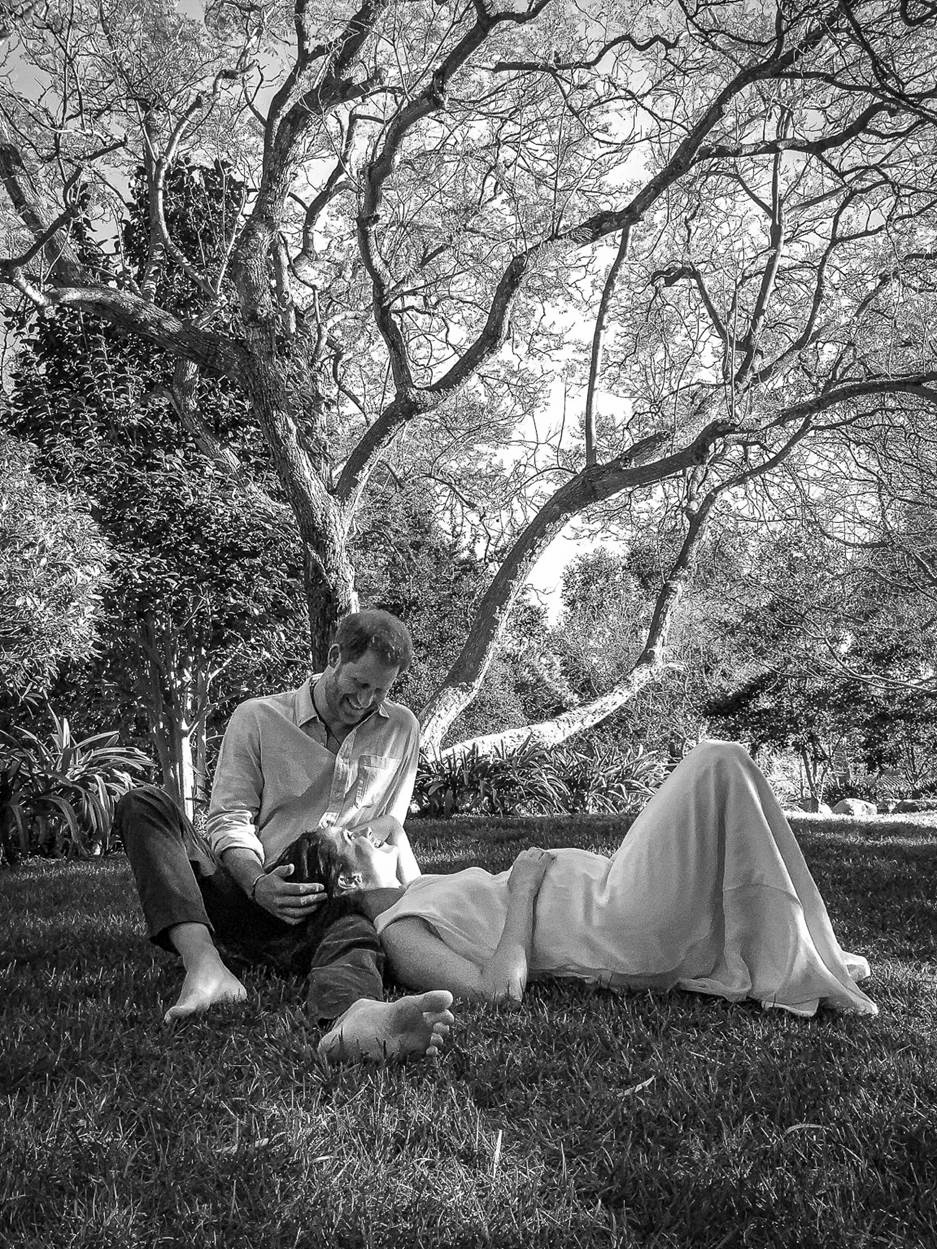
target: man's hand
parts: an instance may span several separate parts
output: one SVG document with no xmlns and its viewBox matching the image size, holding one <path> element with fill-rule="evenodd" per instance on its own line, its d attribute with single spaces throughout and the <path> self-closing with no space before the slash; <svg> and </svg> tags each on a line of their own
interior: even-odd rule
<svg viewBox="0 0 937 1249">
<path fill-rule="evenodd" d="M 288 878 L 294 874 L 293 864 L 283 864 L 262 875 L 256 882 L 253 892 L 254 901 L 271 914 L 288 924 L 295 925 L 308 918 L 326 899 L 324 887 L 321 883 L 292 883 Z"/>
<path fill-rule="evenodd" d="M 555 854 L 537 847 L 532 847 L 518 854 L 511 869 L 508 882 L 509 891 L 513 894 L 520 893 L 537 893 L 547 871 L 555 858 Z"/>
</svg>

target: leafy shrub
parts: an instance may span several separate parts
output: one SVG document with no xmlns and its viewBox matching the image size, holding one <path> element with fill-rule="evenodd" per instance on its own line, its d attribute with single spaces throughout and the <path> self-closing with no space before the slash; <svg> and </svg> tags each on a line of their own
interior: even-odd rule
<svg viewBox="0 0 937 1249">
<path fill-rule="evenodd" d="M 53 857 L 106 851 L 114 808 L 120 796 L 143 779 L 152 762 L 137 748 L 117 746 L 117 733 L 99 733 L 76 742 L 66 718 L 58 719 L 53 713 L 54 731 L 46 742 L 22 727 L 0 732 L 0 865 L 13 862 L 24 855 L 37 854 Z"/>
<path fill-rule="evenodd" d="M 584 749 L 568 746 L 545 750 L 528 745 L 513 753 L 501 749 L 482 755 L 476 747 L 460 756 L 445 756 L 439 759 L 422 758 L 415 785 L 413 804 L 418 814 L 440 819 L 458 814 L 503 815 L 509 814 L 540 815 L 623 811 L 644 799 L 662 782 L 668 771 L 668 760 L 662 752 L 648 750 L 638 745 L 619 750 L 594 746 Z"/>
</svg>

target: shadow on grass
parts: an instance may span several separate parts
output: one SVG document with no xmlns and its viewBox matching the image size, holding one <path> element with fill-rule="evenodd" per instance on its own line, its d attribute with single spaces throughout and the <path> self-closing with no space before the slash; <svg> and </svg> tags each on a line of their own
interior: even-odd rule
<svg viewBox="0 0 937 1249">
<path fill-rule="evenodd" d="M 465 1007 L 439 1064 L 323 1069 L 314 1056 L 317 1036 L 302 1020 L 302 983 L 257 969 L 245 973 L 248 1001 L 175 1026 L 161 1025 L 161 1013 L 179 986 L 179 967 L 143 937 L 129 866 L 119 857 L 88 864 L 29 864 L 0 878 L 0 1011 L 2 1015 L 0 1134 L 0 1241 L 25 1249 L 147 1249 L 158 1244 L 200 1244 L 261 1249 L 431 1245 L 569 1249 L 727 1249 L 731 1246 L 888 1249 L 932 1243 L 937 1156 L 932 1125 L 937 1107 L 937 1017 L 920 965 L 934 951 L 937 844 L 910 835 L 812 829 L 798 834 L 845 946 L 868 955 L 875 971 L 869 991 L 883 1009 L 875 1021 L 827 1014 L 808 1020 L 692 994 L 613 993 L 578 983 L 534 984 L 520 1010 Z M 523 827 L 411 829 L 427 871 L 449 872 L 471 864 L 502 870 L 525 844 L 568 845 L 609 853 L 620 840 L 620 826 L 573 825 L 564 820 Z"/>
</svg>

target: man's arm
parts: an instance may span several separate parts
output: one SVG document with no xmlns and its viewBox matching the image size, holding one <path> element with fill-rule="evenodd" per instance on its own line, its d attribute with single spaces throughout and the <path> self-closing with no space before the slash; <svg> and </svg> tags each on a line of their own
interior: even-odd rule
<svg viewBox="0 0 937 1249">
<path fill-rule="evenodd" d="M 419 726 L 415 718 L 407 711 L 409 725 L 404 746 L 399 764 L 388 784 L 388 788 L 378 808 L 379 816 L 390 815 L 402 826 L 410 812 L 410 806 L 419 760 Z"/>
<path fill-rule="evenodd" d="M 375 836 L 397 847 L 398 853 L 397 877 L 401 885 L 406 886 L 422 874 L 404 828 L 404 822 L 409 813 L 415 779 L 419 761 L 419 726 L 414 717 L 408 712 L 410 727 L 404 752 L 379 808 L 381 814 L 367 822 Z"/>
<path fill-rule="evenodd" d="M 249 701 L 237 707 L 229 720 L 223 739 L 216 766 L 206 826 L 206 833 L 214 853 L 219 859 L 232 849 L 249 850 L 263 867 L 264 850 L 256 829 L 256 818 L 260 808 L 263 791 L 263 775 L 260 763 L 259 728 L 256 709 Z"/>
<path fill-rule="evenodd" d="M 236 708 L 227 727 L 216 767 L 206 831 L 214 852 L 244 892 L 261 907 L 286 923 L 299 924 L 326 898 L 321 884 L 291 882 L 287 879 L 293 872 L 293 866 L 285 865 L 264 873 L 265 851 L 256 830 L 256 819 L 263 792 L 263 775 L 260 763 L 259 732 L 255 707 L 248 703 Z"/>
</svg>

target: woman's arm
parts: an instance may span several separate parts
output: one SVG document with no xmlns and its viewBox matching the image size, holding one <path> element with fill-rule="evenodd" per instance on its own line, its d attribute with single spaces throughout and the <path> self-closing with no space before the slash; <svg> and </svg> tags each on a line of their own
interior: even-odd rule
<svg viewBox="0 0 937 1249">
<path fill-rule="evenodd" d="M 405 887 L 421 876 L 421 870 L 413 852 L 408 837 L 402 824 L 393 816 L 385 815 L 368 822 L 375 836 L 395 846 L 398 850 L 397 877 L 400 884 Z"/>
<path fill-rule="evenodd" d="M 446 989 L 461 998 L 479 999 L 484 997 L 481 968 L 473 962 L 451 951 L 423 920 L 415 917 L 407 917 L 390 923 L 381 934 L 381 943 L 389 959 L 396 978 L 408 987 L 417 990 Z"/>
<path fill-rule="evenodd" d="M 483 966 L 452 952 L 422 919 L 411 917 L 395 921 L 382 930 L 381 941 L 397 977 L 407 986 L 418 990 L 447 989 L 458 997 L 496 1002 L 508 1000 L 521 1001 L 526 984 L 528 959 L 532 936 L 534 905 L 544 876 L 554 856 L 535 848 L 519 855 L 510 875 L 508 912 L 499 942 L 492 956 Z"/>
<path fill-rule="evenodd" d="M 555 856 L 534 846 L 518 855 L 511 870 L 508 883 L 509 896 L 507 916 L 498 945 L 490 960 L 482 967 L 482 978 L 485 995 L 490 1000 L 522 1000 L 528 977 L 528 963 L 532 942 L 535 903 L 544 877 Z"/>
</svg>

